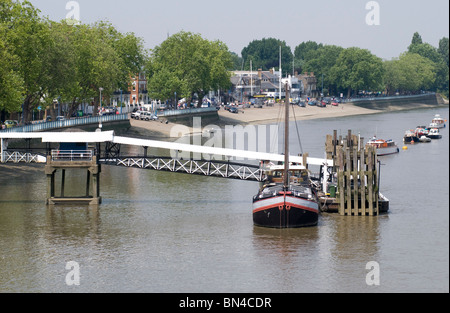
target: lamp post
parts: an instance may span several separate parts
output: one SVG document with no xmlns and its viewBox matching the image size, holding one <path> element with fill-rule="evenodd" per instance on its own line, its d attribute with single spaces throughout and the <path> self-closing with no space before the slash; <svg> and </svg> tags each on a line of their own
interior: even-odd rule
<svg viewBox="0 0 450 313">
<path fill-rule="evenodd" d="M 122 100 L 123 100 L 122 95 L 123 91 L 122 93 L 122 89 L 120 89 L 121 98 L 120 99 L 120 114 L 122 114 L 122 109 L 123 105 Z"/>
<path fill-rule="evenodd" d="M 102 128 L 102 91 L 105 90 L 101 87 L 99 88 L 100 94 L 100 107 L 99 118 L 100 116 L 99 121 L 99 128 L 101 132 Z"/>
</svg>

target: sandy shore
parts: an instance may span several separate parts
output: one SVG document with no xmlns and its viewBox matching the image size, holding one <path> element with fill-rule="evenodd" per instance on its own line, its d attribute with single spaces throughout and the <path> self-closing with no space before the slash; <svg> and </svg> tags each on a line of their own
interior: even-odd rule
<svg viewBox="0 0 450 313">
<path fill-rule="evenodd" d="M 345 103 L 338 106 L 328 106 L 324 108 L 313 106 L 307 106 L 303 108 L 294 105 L 294 111 L 291 110 L 290 114 L 291 120 L 304 120 L 321 119 L 348 116 L 374 114 L 391 111 L 408 110 L 412 108 L 402 107 L 390 107 L 385 110 L 375 110 L 363 108 L 349 103 Z M 219 112 L 219 121 L 214 123 L 221 128 L 227 125 L 243 125 L 272 124 L 284 120 L 284 107 L 280 105 L 276 105 L 273 107 L 240 109 L 238 113 L 231 113 L 222 109 Z M 136 132 L 143 136 L 153 138 L 169 138 L 171 131 L 175 125 L 171 123 L 166 124 L 159 121 L 154 121 L 150 122 L 131 120 L 132 127 L 129 134 Z M 190 127 L 190 132 L 197 132 L 200 130 L 195 130 Z M 209 125 L 202 125 L 203 128 Z"/>
</svg>

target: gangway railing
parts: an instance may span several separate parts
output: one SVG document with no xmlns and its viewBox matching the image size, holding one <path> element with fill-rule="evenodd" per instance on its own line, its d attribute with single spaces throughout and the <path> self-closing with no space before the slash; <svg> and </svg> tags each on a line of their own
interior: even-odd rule
<svg viewBox="0 0 450 313">
<path fill-rule="evenodd" d="M 45 163 L 46 161 L 46 157 L 40 154 L 35 154 L 27 152 L 11 151 L 3 151 L 1 154 L 0 159 L 0 163 L 16 163 L 14 164 L 23 163 Z"/>
<path fill-rule="evenodd" d="M 115 158 L 108 158 L 100 159 L 99 162 L 106 165 L 110 165 L 122 167 L 135 168 L 151 170 L 171 172 L 222 178 L 250 181 L 261 182 L 265 179 L 264 171 L 257 165 L 244 164 L 231 162 L 209 160 L 188 160 L 174 159 L 167 157 L 119 157 Z"/>
<path fill-rule="evenodd" d="M 89 161 L 89 162 L 93 160 L 94 155 L 94 151 L 92 150 L 52 150 L 51 154 L 51 158 L 53 162 L 57 162 L 59 161 L 64 162 Z"/>
<path fill-rule="evenodd" d="M 119 114 L 117 115 L 109 115 L 90 117 L 71 119 L 59 121 L 49 122 L 43 122 L 24 126 L 11 128 L 10 129 L 0 130 L 0 133 L 20 133 L 41 132 L 48 131 L 48 130 L 65 128 L 81 126 L 85 125 L 98 124 L 101 122 L 104 123 L 129 120 L 129 114 Z"/>
</svg>

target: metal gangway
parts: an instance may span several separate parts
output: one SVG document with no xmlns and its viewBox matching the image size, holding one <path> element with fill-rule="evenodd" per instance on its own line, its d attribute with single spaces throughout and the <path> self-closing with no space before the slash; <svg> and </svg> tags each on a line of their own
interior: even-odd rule
<svg viewBox="0 0 450 313">
<path fill-rule="evenodd" d="M 7 148 L 7 141 L 11 139 L 41 139 L 43 143 L 76 143 L 105 144 L 105 149 L 101 155 L 98 151 L 97 162 L 106 165 L 189 174 L 261 182 L 264 178 L 263 171 L 261 165 L 261 161 L 277 163 L 286 161 L 284 155 L 195 145 L 116 136 L 112 130 L 108 132 L 55 132 L 33 133 L 0 133 L 1 149 L 1 163 L 14 162 L 23 162 L 27 163 L 34 162 L 42 163 L 46 162 L 46 157 L 27 153 L 21 156 Z M 87 158 L 91 160 L 94 155 L 94 151 L 65 151 L 53 150 L 51 154 L 52 160 L 74 161 Z M 289 161 L 306 167 L 311 165 L 324 166 L 334 166 L 331 160 L 290 155 Z M 205 159 L 169 157 L 147 156 L 147 148 L 176 152 L 171 154 L 177 155 L 182 152 L 204 156 L 209 156 L 209 159 Z M 120 150 L 121 145 L 126 145 L 144 148 L 144 156 L 122 156 Z M 216 160 L 215 156 L 221 156 L 221 160 Z M 238 163 L 235 159 L 244 161 Z M 250 159 L 254 161 L 251 165 Z"/>
</svg>

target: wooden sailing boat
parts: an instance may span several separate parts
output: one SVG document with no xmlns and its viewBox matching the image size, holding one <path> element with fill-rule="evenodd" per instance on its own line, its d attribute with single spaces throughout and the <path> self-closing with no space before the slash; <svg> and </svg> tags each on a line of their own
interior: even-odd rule
<svg viewBox="0 0 450 313">
<path fill-rule="evenodd" d="M 253 200 L 253 217 L 255 226 L 275 228 L 296 228 L 314 226 L 318 225 L 319 213 L 319 206 L 317 198 L 314 193 L 311 185 L 310 174 L 305 166 L 290 163 L 289 144 L 289 87 L 287 83 L 286 88 L 285 115 L 285 160 L 284 165 L 265 164 L 263 169 L 265 173 L 266 181 Z"/>
</svg>

